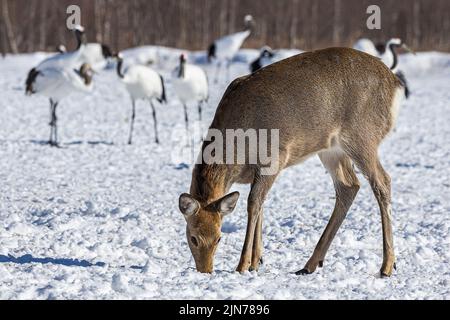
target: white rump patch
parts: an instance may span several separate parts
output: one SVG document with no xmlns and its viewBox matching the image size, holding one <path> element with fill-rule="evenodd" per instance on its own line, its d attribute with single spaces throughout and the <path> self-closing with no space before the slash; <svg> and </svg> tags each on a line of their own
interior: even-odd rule
<svg viewBox="0 0 450 320">
<path fill-rule="evenodd" d="M 397 87 L 395 94 L 394 93 L 394 98 L 392 104 L 391 110 L 392 124 L 392 128 L 395 127 L 399 113 L 401 104 L 405 96 L 404 88 L 402 87 L 398 88 Z"/>
</svg>

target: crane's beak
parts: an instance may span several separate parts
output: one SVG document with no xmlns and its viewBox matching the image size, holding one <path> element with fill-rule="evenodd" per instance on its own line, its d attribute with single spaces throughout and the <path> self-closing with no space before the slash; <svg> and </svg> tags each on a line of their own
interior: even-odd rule
<svg viewBox="0 0 450 320">
<path fill-rule="evenodd" d="M 416 55 L 416 52 L 410 48 L 405 44 L 404 45 L 403 43 L 401 47 L 408 52 L 413 54 Z"/>
</svg>

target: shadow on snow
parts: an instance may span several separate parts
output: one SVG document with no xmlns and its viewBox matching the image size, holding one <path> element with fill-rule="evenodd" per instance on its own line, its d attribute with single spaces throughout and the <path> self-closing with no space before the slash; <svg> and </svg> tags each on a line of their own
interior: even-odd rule
<svg viewBox="0 0 450 320">
<path fill-rule="evenodd" d="M 0 255 L 0 263 L 7 263 L 26 264 L 31 263 L 52 264 L 68 266 L 89 267 L 95 267 L 93 266 L 102 267 L 107 265 L 103 262 L 92 263 L 86 260 L 82 260 L 66 258 L 36 258 L 29 254 L 24 255 L 16 258 L 16 257 L 9 255 L 8 256 L 4 255 Z"/>
<path fill-rule="evenodd" d="M 66 258 L 38 258 L 34 257 L 30 254 L 26 254 L 17 258 L 11 255 L 0 255 L 0 263 L 6 263 L 27 264 L 32 263 L 47 264 L 51 264 L 67 266 L 72 267 L 85 267 L 83 268 L 92 267 L 104 267 L 108 265 L 104 262 L 100 262 L 92 263 L 86 260 L 82 260 Z M 118 268 L 128 268 L 138 270 L 142 270 L 146 267 L 133 265 L 128 267 L 126 266 L 121 266 Z"/>
</svg>

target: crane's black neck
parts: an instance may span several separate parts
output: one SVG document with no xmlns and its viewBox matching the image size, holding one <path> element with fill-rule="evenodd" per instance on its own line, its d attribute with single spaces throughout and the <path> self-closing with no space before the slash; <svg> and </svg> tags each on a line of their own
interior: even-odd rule
<svg viewBox="0 0 450 320">
<path fill-rule="evenodd" d="M 397 54 L 395 50 L 396 45 L 394 44 L 390 44 L 389 46 L 389 50 L 391 51 L 393 58 L 393 63 L 390 69 L 393 70 L 397 67 L 398 63 L 398 58 Z"/>
<path fill-rule="evenodd" d="M 86 35 L 84 33 L 77 30 L 75 33 L 77 41 L 77 50 L 79 50 L 83 44 L 84 45 L 85 45 L 87 41 L 86 39 Z"/>
<path fill-rule="evenodd" d="M 254 26 L 253 21 L 251 20 L 249 21 L 245 21 L 244 27 L 244 31 L 249 31 L 251 33 L 253 32 Z"/>
<path fill-rule="evenodd" d="M 113 57 L 113 54 L 110 48 L 108 48 L 110 47 L 104 44 L 101 44 L 102 52 L 102 54 L 105 60 L 106 59 Z"/>
<path fill-rule="evenodd" d="M 119 77 L 123 79 L 124 77 L 124 75 L 122 71 L 123 61 L 124 60 L 120 59 L 117 61 L 117 65 L 116 70 Z"/>
</svg>

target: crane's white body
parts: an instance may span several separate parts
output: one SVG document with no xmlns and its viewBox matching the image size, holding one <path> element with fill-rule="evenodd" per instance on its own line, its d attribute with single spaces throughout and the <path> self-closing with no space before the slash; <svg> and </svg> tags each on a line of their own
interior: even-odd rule
<svg viewBox="0 0 450 320">
<path fill-rule="evenodd" d="M 272 64 L 291 57 L 301 53 L 304 51 L 293 49 L 289 49 L 291 50 L 277 50 L 273 51 L 273 55 L 271 57 L 269 56 L 260 55 L 260 57 L 258 58 L 261 68 L 265 67 Z"/>
<path fill-rule="evenodd" d="M 393 50 L 392 46 L 399 46 L 403 45 L 401 39 L 396 38 L 392 38 L 386 43 L 386 47 L 385 52 L 381 55 L 379 57 L 385 65 L 386 64 L 395 74 L 398 70 L 398 62 L 397 64 L 394 69 L 393 67 L 395 59 Z"/>
<path fill-rule="evenodd" d="M 245 31 L 239 32 L 229 35 L 223 37 L 216 40 L 214 43 L 216 47 L 215 55 L 217 60 L 221 62 L 222 61 L 231 61 L 239 50 L 244 42 L 249 36 L 251 32 L 249 29 Z"/>
<path fill-rule="evenodd" d="M 390 68 L 392 67 L 394 61 L 394 57 L 392 51 L 387 48 L 384 54 L 381 55 L 380 58 L 384 64 Z M 398 68 L 395 68 L 395 70 L 393 69 L 391 70 L 395 73 L 396 72 Z"/>
<path fill-rule="evenodd" d="M 379 56 L 378 52 L 373 42 L 370 40 L 366 38 L 362 38 L 362 39 L 357 40 L 355 44 L 353 45 L 353 49 L 355 49 L 369 54 L 377 57 Z"/>
<path fill-rule="evenodd" d="M 72 68 L 76 69 L 80 67 L 83 62 L 81 58 L 82 58 L 83 52 L 85 48 L 85 45 L 81 45 L 77 50 L 70 52 L 62 53 L 58 53 L 42 61 L 36 68 L 36 69 L 40 71 L 45 69 L 54 68 L 59 69 Z"/>
<path fill-rule="evenodd" d="M 26 95 L 36 94 L 45 96 L 49 98 L 51 118 L 50 125 L 51 129 L 49 143 L 52 146 L 58 146 L 57 139 L 57 124 L 56 109 L 60 101 L 72 93 L 78 91 L 88 92 L 92 91 L 92 68 L 87 64 L 83 64 L 78 71 L 70 66 L 64 67 L 55 67 L 57 66 L 43 68 L 42 65 L 39 69 L 33 68 L 29 73 L 26 82 Z"/>
<path fill-rule="evenodd" d="M 138 64 L 143 65 L 149 65 L 154 64 L 159 61 L 158 50 L 155 46 L 141 46 L 137 47 L 131 48 L 121 51 L 121 54 L 124 60 L 130 65 L 134 65 Z"/>
<path fill-rule="evenodd" d="M 67 68 L 68 69 L 78 69 L 83 63 L 82 59 L 86 46 L 85 40 L 82 39 L 84 32 L 84 27 L 77 25 L 74 29 L 78 42 L 78 46 L 76 50 L 69 52 L 60 52 L 42 61 L 35 69 L 39 71 L 50 68 L 63 69 Z M 62 51 L 66 50 L 64 46 L 61 47 L 64 47 Z"/>
<path fill-rule="evenodd" d="M 152 109 L 152 115 L 154 120 L 155 142 L 159 143 L 157 124 L 156 110 L 152 99 L 157 99 L 161 103 L 166 101 L 165 91 L 163 78 L 155 71 L 149 67 L 142 65 L 132 65 L 123 71 L 122 73 L 123 57 L 121 53 L 116 57 L 118 58 L 117 71 L 118 75 L 129 93 L 132 101 L 132 111 L 128 144 L 132 143 L 133 132 L 136 110 L 136 100 L 143 99 L 147 100 L 149 102 Z"/>
<path fill-rule="evenodd" d="M 188 118 L 187 104 L 191 102 L 196 102 L 198 108 L 199 122 L 201 125 L 202 119 L 202 110 L 203 106 L 208 100 L 209 93 L 208 80 L 207 76 L 204 70 L 197 66 L 187 63 L 186 57 L 183 53 L 180 57 L 180 64 L 173 70 L 172 79 L 173 88 L 178 98 L 183 106 L 187 137 L 189 137 L 189 122 Z"/>
<path fill-rule="evenodd" d="M 91 92 L 93 88 L 93 83 L 86 85 L 83 78 L 80 77 L 78 70 L 69 68 L 50 67 L 48 68 L 39 69 L 39 73 L 33 83 L 33 93 L 45 96 L 51 99 L 55 102 L 58 102 L 69 95 L 74 92 Z"/>
<path fill-rule="evenodd" d="M 133 65 L 125 69 L 124 73 L 124 77 L 121 79 L 130 95 L 132 100 L 145 99 L 162 99 L 163 93 L 163 84 L 160 76 L 157 72 L 150 68 L 146 66 L 140 65 Z"/>
<path fill-rule="evenodd" d="M 172 81 L 174 90 L 179 100 L 184 104 L 191 102 L 200 102 L 208 100 L 208 80 L 206 74 L 203 69 L 197 66 L 190 64 L 185 65 L 184 77 L 179 77 L 180 67 L 176 67 L 172 75 L 173 79 Z"/>
<path fill-rule="evenodd" d="M 79 61 L 82 63 L 87 63 L 91 66 L 93 70 L 98 71 L 106 67 L 108 61 L 104 58 L 103 52 L 102 45 L 98 43 L 87 43 L 81 51 L 79 57 Z"/>
<path fill-rule="evenodd" d="M 360 51 L 370 54 L 381 59 L 384 64 L 390 68 L 392 68 L 395 59 L 394 54 L 392 50 L 391 45 L 401 45 L 402 41 L 397 38 L 393 38 L 389 40 L 386 44 L 384 53 L 380 54 L 371 40 L 363 38 L 358 40 L 354 45 L 353 48 Z M 395 73 L 398 69 L 396 68 L 391 70 Z"/>
<path fill-rule="evenodd" d="M 208 61 L 212 61 L 213 57 L 217 61 L 217 65 L 215 78 L 214 82 L 218 84 L 220 69 L 224 62 L 227 72 L 227 82 L 230 78 L 230 66 L 233 59 L 239 50 L 242 46 L 243 42 L 249 37 L 252 31 L 254 21 L 252 15 L 246 15 L 244 19 L 245 29 L 244 31 L 239 32 L 222 37 L 214 41 L 214 43 L 209 47 L 208 52 Z"/>
</svg>

